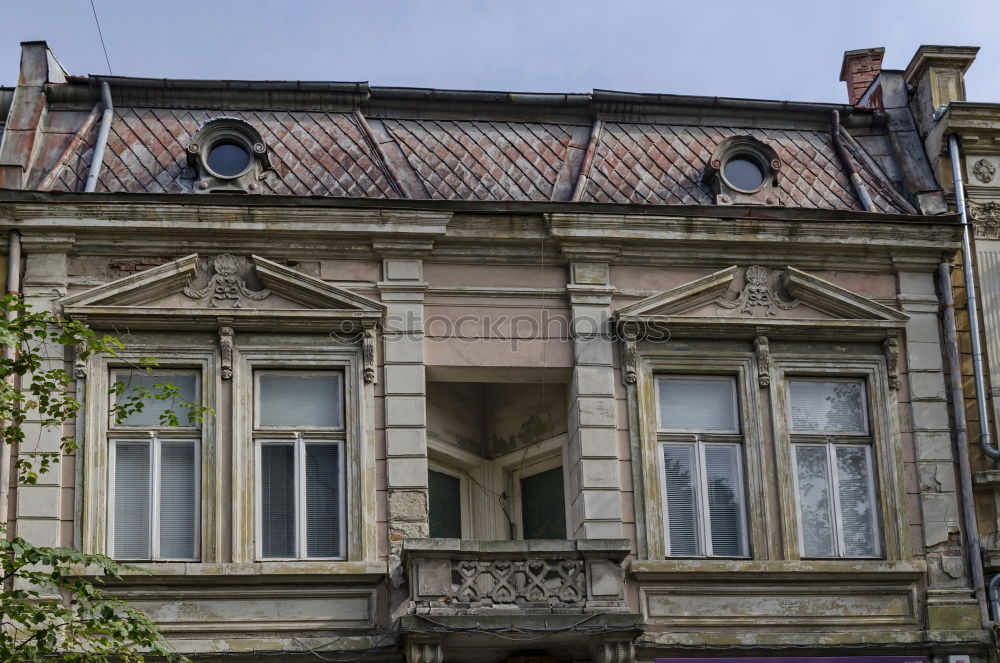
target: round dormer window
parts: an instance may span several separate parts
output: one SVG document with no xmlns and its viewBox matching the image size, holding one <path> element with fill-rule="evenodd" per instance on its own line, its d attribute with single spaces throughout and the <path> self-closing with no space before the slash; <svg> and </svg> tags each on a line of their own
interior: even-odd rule
<svg viewBox="0 0 1000 663">
<path fill-rule="evenodd" d="M 247 172 L 253 163 L 253 157 L 247 146 L 233 140 L 223 139 L 210 146 L 206 156 L 206 166 L 216 176 L 222 178 L 236 178 Z"/>
<path fill-rule="evenodd" d="M 726 159 L 722 169 L 722 174 L 728 185 L 734 189 L 748 193 L 755 192 L 763 186 L 767 178 L 765 168 L 755 156 L 748 153 L 737 153 Z"/>
</svg>

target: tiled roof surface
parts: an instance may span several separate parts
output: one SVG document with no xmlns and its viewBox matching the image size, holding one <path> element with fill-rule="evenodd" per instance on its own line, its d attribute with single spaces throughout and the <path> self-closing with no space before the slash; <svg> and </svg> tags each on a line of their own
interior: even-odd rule
<svg viewBox="0 0 1000 663">
<path fill-rule="evenodd" d="M 187 164 L 185 149 L 194 133 L 208 120 L 222 116 L 240 117 L 258 129 L 269 147 L 275 170 L 260 183 L 263 194 L 385 198 L 400 197 L 388 173 L 391 168 L 398 180 L 417 182 L 407 195 L 449 200 L 517 201 L 570 200 L 591 129 L 585 125 L 519 121 L 367 118 L 374 131 L 396 145 L 378 154 L 356 116 L 346 112 L 196 110 L 158 108 L 117 107 L 115 111 L 97 192 L 189 193 L 193 175 Z M 713 150 L 729 136 L 750 135 L 773 146 L 784 164 L 778 179 L 785 206 L 855 210 L 861 209 L 846 173 L 834 153 L 829 132 L 794 129 L 748 129 L 725 126 L 605 122 L 581 200 L 585 202 L 666 205 L 714 205 L 714 195 L 698 180 Z M 81 191 L 97 134 L 96 124 L 64 160 L 50 187 L 55 190 Z M 895 213 L 907 211 L 889 197 L 862 164 L 854 164 L 869 188 L 877 211 Z"/>
<path fill-rule="evenodd" d="M 581 200 L 592 202 L 668 205 L 672 204 L 705 205 L 714 203 L 710 188 L 698 180 L 713 151 L 724 139 L 738 135 L 753 136 L 774 148 L 784 164 L 777 181 L 788 205 L 813 208 L 858 209 L 858 204 L 847 175 L 837 160 L 828 134 L 813 131 L 733 128 L 725 127 L 624 123 L 607 123 L 604 127 L 586 190 Z M 858 168 L 871 191 L 876 209 L 883 212 L 900 212 L 896 205 L 877 193 L 876 183 L 868 172 Z"/>
<path fill-rule="evenodd" d="M 478 121 L 384 120 L 383 125 L 397 140 L 410 165 L 423 182 L 431 198 L 454 200 L 551 200 L 560 171 L 565 165 L 568 147 L 571 143 L 573 127 L 551 124 Z"/>
<path fill-rule="evenodd" d="M 261 181 L 263 193 L 305 196 L 309 195 L 351 197 L 396 197 L 383 166 L 367 144 L 363 133 L 350 113 L 155 109 L 116 108 L 97 188 L 98 192 L 178 193 L 190 191 L 190 175 L 184 183 L 187 165 L 185 149 L 193 134 L 208 120 L 221 116 L 239 117 L 256 127 L 271 150 L 271 160 L 278 173 Z M 78 154 L 69 159 L 54 188 L 71 191 L 81 190 L 89 165 L 97 128 L 81 144 Z"/>
</svg>

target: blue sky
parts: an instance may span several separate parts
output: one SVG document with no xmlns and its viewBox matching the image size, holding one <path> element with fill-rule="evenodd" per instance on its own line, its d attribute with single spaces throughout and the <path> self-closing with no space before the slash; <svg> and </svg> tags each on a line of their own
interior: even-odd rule
<svg viewBox="0 0 1000 663">
<path fill-rule="evenodd" d="M 847 92 L 838 79 L 843 50 L 886 46 L 885 67 L 903 69 L 920 43 L 983 46 L 966 80 L 970 100 L 1000 102 L 1000 0 L 872 0 L 832 3 L 815 0 L 722 0 L 677 2 L 673 0 L 283 0 L 95 0 L 114 74 L 151 77 L 361 81 L 377 85 L 528 91 L 581 92 L 596 88 L 645 92 L 820 101 L 845 101 Z M 71 74 L 108 73 L 88 0 L 8 0 L 0 9 L 0 85 L 16 83 L 20 40 L 46 40 Z"/>
</svg>

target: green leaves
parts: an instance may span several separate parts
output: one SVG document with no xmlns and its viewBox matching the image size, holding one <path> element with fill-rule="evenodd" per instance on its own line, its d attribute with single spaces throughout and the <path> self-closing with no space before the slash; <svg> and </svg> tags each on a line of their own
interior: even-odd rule
<svg viewBox="0 0 1000 663">
<path fill-rule="evenodd" d="M 0 523 L 0 661 L 36 662 L 58 660 L 74 663 L 141 663 L 145 656 L 163 657 L 168 661 L 188 661 L 173 654 L 154 623 L 139 611 L 94 586 L 106 577 L 119 581 L 121 572 L 138 570 L 100 555 L 83 554 L 71 549 L 35 546 L 18 536 L 7 540 L 4 523 Z M 123 357 L 124 343 L 116 337 L 99 334 L 82 323 L 43 311 L 34 312 L 17 296 L 0 296 L 0 344 L 13 350 L 0 359 L 0 443 L 20 445 L 16 468 L 19 484 L 33 486 L 41 475 L 53 469 L 62 454 L 72 453 L 77 447 L 73 437 L 60 437 L 58 452 L 38 450 L 44 429 L 62 430 L 63 424 L 76 418 L 83 404 L 74 397 L 74 378 L 64 368 L 72 347 L 80 359 L 103 354 L 136 373 L 149 374 L 158 364 L 151 356 L 135 361 Z M 183 418 L 188 422 L 201 421 L 212 410 L 182 398 L 176 386 L 157 379 L 150 388 L 133 389 L 119 381 L 110 388 L 111 416 L 119 423 L 151 401 L 169 401 L 160 419 L 161 426 L 178 426 Z"/>
<path fill-rule="evenodd" d="M 188 660 L 171 652 L 155 624 L 147 617 L 121 600 L 106 595 L 83 575 L 98 573 L 119 580 L 121 572 L 138 570 L 103 556 L 83 554 L 67 548 L 36 547 L 18 536 L 10 540 L 0 536 L 0 576 L 6 588 L 9 579 L 15 580 L 12 589 L 0 591 L 0 660 L 30 663 L 49 661 L 58 653 L 60 660 L 80 663 L 143 662 L 145 656 L 158 656 L 177 663 Z"/>
</svg>

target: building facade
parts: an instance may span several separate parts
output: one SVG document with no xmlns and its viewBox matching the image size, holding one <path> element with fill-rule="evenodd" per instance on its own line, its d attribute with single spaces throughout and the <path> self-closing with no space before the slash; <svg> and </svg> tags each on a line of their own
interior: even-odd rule
<svg viewBox="0 0 1000 663">
<path fill-rule="evenodd" d="M 375 87 L 362 83 L 203 81 L 71 76 L 42 42 L 23 44 L 20 81 L 9 97 L 0 146 L 0 212 L 16 284 L 29 303 L 122 336 L 127 349 L 119 358 L 52 356 L 53 364 L 71 366 L 86 410 L 62 431 L 33 428 L 16 455 L 56 450 L 61 435 L 74 435 L 80 448 L 34 486 L 7 486 L 7 516 L 13 531 L 38 544 L 66 545 L 136 563 L 146 569 L 112 588 L 156 619 L 176 649 L 198 660 L 591 661 L 615 663 L 709 657 L 894 656 L 897 663 L 966 655 L 984 662 L 994 651 L 992 624 L 973 590 L 952 417 L 939 275 L 961 250 L 961 216 L 951 213 L 902 79 L 872 65 L 880 50 L 847 52 L 842 73 L 853 98 L 842 105 L 622 93 L 528 94 Z M 156 407 L 119 422 L 110 418 L 109 386 L 140 387 L 174 383 L 184 398 L 213 408 L 205 422 L 161 427 Z M 134 368 L 144 355 L 160 362 L 151 375 Z M 877 108 L 863 96 L 880 88 Z"/>
</svg>

